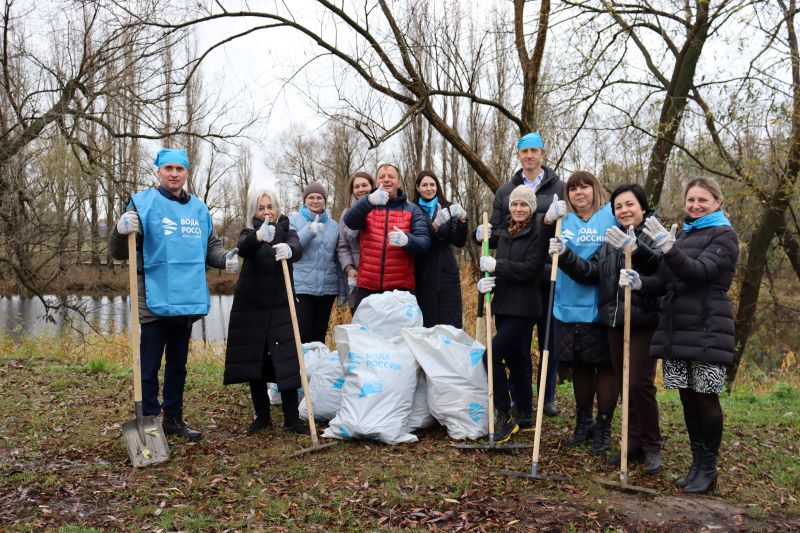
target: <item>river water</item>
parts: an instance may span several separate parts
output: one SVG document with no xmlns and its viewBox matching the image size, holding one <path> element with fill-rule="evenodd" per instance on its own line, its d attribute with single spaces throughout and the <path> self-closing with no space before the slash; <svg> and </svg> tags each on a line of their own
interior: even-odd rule
<svg viewBox="0 0 800 533">
<path fill-rule="evenodd" d="M 103 335 L 126 332 L 129 318 L 129 307 L 127 297 L 117 296 L 103 296 L 99 297 L 79 296 L 68 297 L 71 305 L 80 305 L 85 319 L 76 311 L 67 311 L 66 317 L 59 313 L 51 313 L 49 320 L 45 316 L 45 308 L 40 300 L 13 296 L 0 298 L 0 334 L 6 334 L 18 338 L 23 335 L 34 336 L 56 336 L 63 332 L 87 333 L 94 329 Z M 194 323 L 191 338 L 210 342 L 224 342 L 227 338 L 228 323 L 233 299 L 233 295 L 211 295 L 211 307 L 208 315 Z M 56 296 L 46 296 L 47 302 L 56 302 Z"/>
</svg>

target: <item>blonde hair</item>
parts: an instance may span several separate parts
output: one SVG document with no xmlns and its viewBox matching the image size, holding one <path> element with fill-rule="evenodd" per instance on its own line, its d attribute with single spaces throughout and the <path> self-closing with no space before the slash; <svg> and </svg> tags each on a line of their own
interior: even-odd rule
<svg viewBox="0 0 800 533">
<path fill-rule="evenodd" d="M 688 194 L 689 189 L 693 187 L 700 187 L 711 193 L 713 197 L 721 203 L 725 200 L 720 186 L 716 179 L 705 177 L 697 178 L 690 181 L 686 186 L 684 190 L 684 202 Z"/>
<path fill-rule="evenodd" d="M 252 189 L 248 193 L 246 218 L 245 221 L 245 226 L 250 229 L 253 229 L 253 223 L 252 221 L 258 210 L 258 205 L 262 197 L 265 196 L 269 197 L 276 211 L 276 219 L 271 222 L 276 222 L 281 215 L 280 205 L 277 193 L 271 189 L 261 187 Z"/>
</svg>

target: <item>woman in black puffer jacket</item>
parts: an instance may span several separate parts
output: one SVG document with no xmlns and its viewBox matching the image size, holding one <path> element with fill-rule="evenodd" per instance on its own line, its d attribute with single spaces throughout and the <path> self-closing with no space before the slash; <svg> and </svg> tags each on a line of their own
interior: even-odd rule
<svg viewBox="0 0 800 533">
<path fill-rule="evenodd" d="M 266 189 L 252 191 L 248 199 L 248 225 L 241 232 L 238 242 L 239 254 L 244 260 L 235 291 L 230 317 L 223 384 L 249 383 L 251 395 L 256 417 L 247 430 L 252 434 L 271 426 L 270 407 L 267 391 L 267 382 L 276 382 L 281 395 L 285 429 L 295 433 L 308 433 L 308 427 L 298 419 L 298 389 L 301 385 L 299 368 L 281 260 L 287 260 L 290 276 L 292 271 L 291 264 L 301 258 L 302 251 L 297 233 L 290 227 L 288 218 L 281 214 L 276 193 Z"/>
<path fill-rule="evenodd" d="M 618 187 L 613 191 L 610 202 L 619 226 L 611 228 L 606 232 L 605 243 L 589 261 L 585 261 L 566 248 L 559 260 L 559 267 L 577 282 L 598 284 L 598 322 L 606 326 L 612 365 L 616 376 L 617 395 L 622 383 L 624 303 L 624 292 L 618 285 L 620 269 L 624 268 L 624 246 L 635 242 L 632 257 L 633 267 L 643 274 L 654 274 L 658 268 L 661 252 L 653 240 L 643 233 L 645 216 L 651 215 L 643 188 L 637 184 L 626 184 Z M 644 460 L 644 472 L 655 473 L 661 468 L 660 453 L 662 442 L 654 381 L 656 362 L 649 354 L 651 339 L 658 321 L 658 302 L 655 297 L 633 292 L 631 302 L 630 378 L 628 453 L 631 460 Z M 598 428 L 604 438 L 610 440 L 610 420 L 609 425 Z M 612 464 L 619 464 L 619 452 L 611 457 Z M 630 227 L 634 228 L 634 237 L 624 231 Z"/>
<path fill-rule="evenodd" d="M 658 324 L 650 349 L 651 356 L 663 359 L 664 386 L 679 389 L 692 451 L 693 460 L 688 474 L 677 483 L 688 493 L 705 493 L 712 489 L 717 480 L 717 461 L 723 428 L 723 415 L 718 396 L 724 384 L 727 366 L 732 363 L 734 352 L 734 322 L 732 306 L 727 294 L 732 282 L 739 253 L 738 236 L 721 209 L 723 195 L 716 181 L 706 178 L 691 180 L 684 192 L 686 216 L 682 231 L 678 232 L 676 223 L 669 232 L 656 220 L 651 218 L 645 222 L 645 233 L 655 240 L 664 255 L 656 275 L 642 278 L 635 270 L 621 270 L 619 283 L 649 295 L 663 295 Z"/>
</svg>

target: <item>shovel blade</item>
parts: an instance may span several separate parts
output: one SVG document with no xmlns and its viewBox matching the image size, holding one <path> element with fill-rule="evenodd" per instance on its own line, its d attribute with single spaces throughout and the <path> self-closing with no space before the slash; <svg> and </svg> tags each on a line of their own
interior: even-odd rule
<svg viewBox="0 0 800 533">
<path fill-rule="evenodd" d="M 155 416 L 145 416 L 125 422 L 122 426 L 123 437 L 127 447 L 132 466 L 137 467 L 142 467 L 167 461 L 169 457 L 169 449 L 160 418 Z"/>
</svg>

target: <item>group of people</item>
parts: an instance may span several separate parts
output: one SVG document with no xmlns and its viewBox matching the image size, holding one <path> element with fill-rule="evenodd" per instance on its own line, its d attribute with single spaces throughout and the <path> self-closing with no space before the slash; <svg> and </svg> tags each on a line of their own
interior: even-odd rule
<svg viewBox="0 0 800 533">
<path fill-rule="evenodd" d="M 545 414 L 556 415 L 555 386 L 558 363 L 571 367 L 577 413 L 571 446 L 591 441 L 590 453 L 604 456 L 611 448 L 611 425 L 621 386 L 625 287 L 631 289 L 629 460 L 643 461 L 645 473 L 660 470 L 661 437 L 654 381 L 657 358 L 663 359 L 664 387 L 679 389 L 693 458 L 689 473 L 677 483 L 688 493 L 707 492 L 715 483 L 723 417 L 718 396 L 733 355 L 733 313 L 728 295 L 738 255 L 738 238 L 721 209 L 723 197 L 717 182 L 706 178 L 693 179 L 684 190 L 685 219 L 682 230 L 662 226 L 639 184 L 620 185 L 609 196 L 592 173 L 578 170 L 565 181 L 544 165 L 545 149 L 541 136 L 536 131 L 519 138 L 516 154 L 522 168 L 496 192 L 489 225 L 475 228 L 474 242 L 487 241 L 496 254 L 480 257 L 479 293 L 491 292 L 497 332 L 492 340 L 497 443 L 534 426 L 531 345 L 535 326 L 540 349 L 549 337 L 550 370 L 545 378 Z M 378 165 L 375 177 L 361 170 L 349 181 L 350 205 L 336 222 L 327 209 L 327 190 L 315 181 L 304 187 L 300 211 L 287 217 L 274 190 L 256 189 L 249 193 L 246 218 L 235 249 L 226 251 L 215 233 L 207 206 L 183 190 L 190 169 L 186 151 L 164 149 L 155 159 L 160 186 L 134 195 L 110 235 L 110 250 L 115 259 L 127 259 L 127 236 L 136 233 L 144 415 L 164 415 L 164 432 L 196 440 L 202 435 L 183 420 L 183 393 L 191 323 L 208 312 L 209 298 L 205 278 L 205 265 L 237 272 L 243 259 L 231 312 L 223 383 L 249 383 L 255 416 L 248 430 L 255 433 L 272 426 L 266 383 L 276 383 L 281 395 L 285 429 L 300 434 L 309 430 L 298 418 L 299 365 L 296 357 L 285 273 L 294 291 L 301 341 L 324 342 L 334 302 L 348 303 L 353 313 L 367 296 L 392 289 L 415 293 L 427 328 L 440 323 L 463 327 L 459 269 L 452 247 L 464 247 L 468 234 L 466 209 L 445 199 L 437 175 L 424 170 L 416 177 L 412 199 L 402 190 L 399 167 L 388 163 Z M 549 265 L 556 254 L 559 268 L 552 309 L 548 309 Z M 158 371 L 166 354 L 162 403 L 158 402 Z M 633 269 L 624 268 L 625 248 L 631 250 Z M 554 318 L 549 336 L 545 330 L 550 312 Z"/>
</svg>

